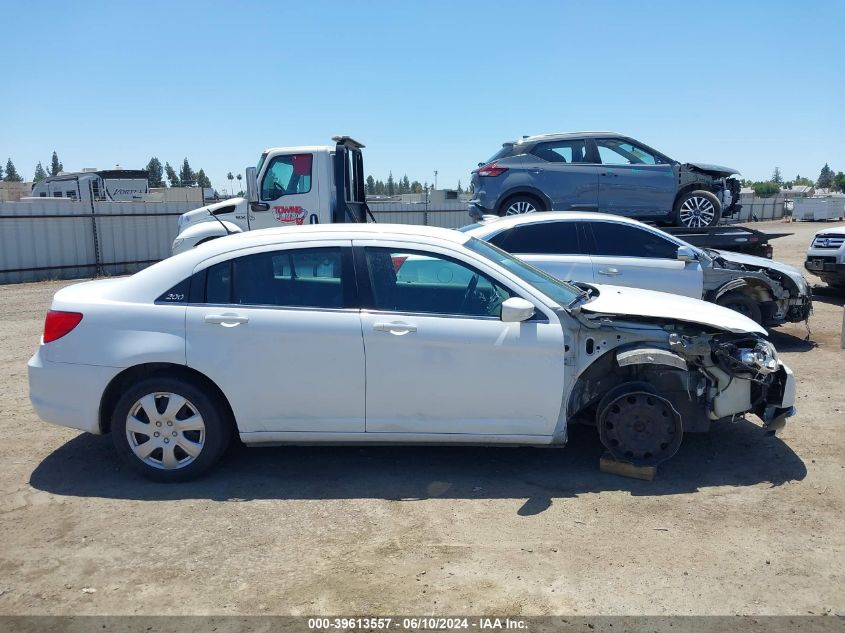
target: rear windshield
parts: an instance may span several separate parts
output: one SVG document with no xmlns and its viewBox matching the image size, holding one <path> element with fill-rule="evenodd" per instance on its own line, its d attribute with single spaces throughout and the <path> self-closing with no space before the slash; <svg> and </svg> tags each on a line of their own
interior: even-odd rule
<svg viewBox="0 0 845 633">
<path fill-rule="evenodd" d="M 487 164 L 503 158 L 507 157 L 511 155 L 513 151 L 513 143 L 506 143 L 500 150 L 484 163 Z"/>
</svg>

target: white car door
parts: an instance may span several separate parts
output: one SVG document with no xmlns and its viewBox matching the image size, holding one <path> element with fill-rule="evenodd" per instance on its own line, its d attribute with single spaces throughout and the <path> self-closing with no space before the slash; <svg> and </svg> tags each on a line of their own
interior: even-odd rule
<svg viewBox="0 0 845 633">
<path fill-rule="evenodd" d="M 592 261 L 586 251 L 577 222 L 568 220 L 553 220 L 521 224 L 504 230 L 488 239 L 491 243 L 558 278 L 567 281 L 595 282 Z"/>
<path fill-rule="evenodd" d="M 366 277 L 358 283 L 371 289 L 360 317 L 366 352 L 366 433 L 446 434 L 551 436 L 558 420 L 564 383 L 564 348 L 562 328 L 553 312 L 537 312 L 534 319 L 521 323 L 503 323 L 498 316 L 497 304 L 515 294 L 488 272 L 483 272 L 455 253 L 433 246 L 409 251 L 407 243 L 355 240 L 356 258 Z"/>
<path fill-rule="evenodd" d="M 619 222 L 597 220 L 585 223 L 594 240 L 588 245 L 596 284 L 600 283 L 654 290 L 701 299 L 703 295 L 703 274 L 700 262 L 695 261 L 686 262 L 678 259 L 677 252 L 679 245 L 644 226 Z"/>
<path fill-rule="evenodd" d="M 358 308 L 351 306 L 350 288 L 354 285 L 350 240 L 309 242 L 307 249 L 300 243 L 289 249 L 281 246 L 252 250 L 233 259 L 230 255 L 215 258 L 204 271 L 202 299 L 188 305 L 186 318 L 187 364 L 206 375 L 220 387 L 229 400 L 242 433 L 263 431 L 364 432 L 364 352 Z"/>
</svg>

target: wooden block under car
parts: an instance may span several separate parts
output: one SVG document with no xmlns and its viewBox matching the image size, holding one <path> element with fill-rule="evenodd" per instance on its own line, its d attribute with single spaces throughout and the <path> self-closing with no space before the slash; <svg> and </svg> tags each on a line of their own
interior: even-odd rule
<svg viewBox="0 0 845 633">
<path fill-rule="evenodd" d="M 651 481 L 655 478 L 657 470 L 657 466 L 636 466 L 630 463 L 616 460 L 611 454 L 606 452 L 600 459 L 600 471 L 603 472 L 642 480 Z"/>
</svg>

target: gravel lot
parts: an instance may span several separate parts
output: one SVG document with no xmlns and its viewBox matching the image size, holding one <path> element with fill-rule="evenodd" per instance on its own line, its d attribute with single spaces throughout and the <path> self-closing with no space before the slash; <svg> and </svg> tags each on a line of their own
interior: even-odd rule
<svg viewBox="0 0 845 633">
<path fill-rule="evenodd" d="M 209 477 L 189 484 L 166 486 L 140 480 L 119 463 L 109 440 L 41 423 L 28 402 L 25 363 L 35 348 L 53 292 L 69 282 L 0 286 L 0 521 L 0 614 L 563 614 L 820 614 L 845 610 L 845 352 L 838 347 L 844 298 L 827 292 L 817 297 L 810 344 L 803 323 L 779 328 L 771 336 L 798 378 L 798 413 L 779 437 L 766 437 L 750 422 L 719 426 L 708 436 L 691 436 L 651 483 L 598 473 L 600 445 L 591 429 L 574 428 L 571 444 L 563 449 L 463 448 L 235 448 Z M 754 227 L 796 234 L 775 241 L 775 257 L 800 266 L 810 235 L 822 225 L 770 223 Z"/>
</svg>

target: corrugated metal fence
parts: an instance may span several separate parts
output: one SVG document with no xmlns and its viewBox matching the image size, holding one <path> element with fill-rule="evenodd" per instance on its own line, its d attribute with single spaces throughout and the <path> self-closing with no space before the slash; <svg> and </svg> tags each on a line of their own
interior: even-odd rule
<svg viewBox="0 0 845 633">
<path fill-rule="evenodd" d="M 178 215 L 203 204 L 179 202 L 143 203 L 79 202 L 64 199 L 45 199 L 28 202 L 0 202 L 0 283 L 11 283 L 60 278 L 71 278 L 131 273 L 170 255 L 170 244 L 176 235 Z"/>
<path fill-rule="evenodd" d="M 434 226 L 446 228 L 458 228 L 472 222 L 468 212 L 468 205 L 464 202 L 455 202 L 453 203 L 438 203 L 436 209 L 423 203 L 406 204 L 398 203 L 385 203 L 369 204 L 371 211 L 377 222 Z"/>
</svg>

